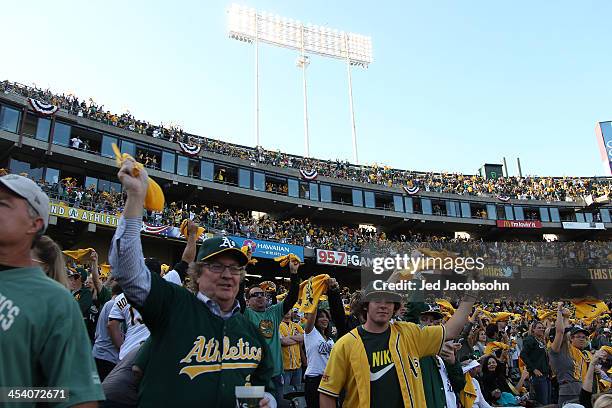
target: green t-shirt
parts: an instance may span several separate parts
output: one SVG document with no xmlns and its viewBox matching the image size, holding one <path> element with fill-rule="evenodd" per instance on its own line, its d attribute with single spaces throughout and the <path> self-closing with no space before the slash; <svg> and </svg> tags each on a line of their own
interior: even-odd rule
<svg viewBox="0 0 612 408">
<path fill-rule="evenodd" d="M 100 306 L 100 308 L 113 297 L 110 289 L 104 285 L 103 284 L 99 293 L 98 292 L 97 300 Z"/>
<path fill-rule="evenodd" d="M 83 286 L 82 288 L 78 290 L 73 293 L 74 298 L 78 303 L 80 309 L 84 318 L 88 318 L 90 310 L 93 300 L 93 296 L 91 290 Z"/>
<path fill-rule="evenodd" d="M 283 371 L 280 337 L 280 326 L 283 316 L 283 301 L 269 307 L 265 311 L 257 312 L 250 308 L 245 309 L 244 315 L 249 320 L 257 327 L 262 335 L 265 339 L 270 349 L 274 366 L 273 376 L 281 375 Z"/>
<path fill-rule="evenodd" d="M 235 387 L 244 385 L 249 382 L 253 385 L 263 385 L 271 388 L 272 361 L 267 344 L 256 328 L 239 312 L 226 320 L 213 314 L 206 305 L 189 291 L 177 285 L 167 282 L 156 274 L 151 274 L 151 288 L 144 305 L 137 307 L 150 331 L 149 358 L 144 368 L 144 373 L 139 392 L 139 405 L 143 407 L 159 406 L 194 407 L 235 407 Z"/>
<path fill-rule="evenodd" d="M 69 389 L 69 400 L 54 406 L 65 407 L 89 401 L 105 400 L 92 356 L 83 318 L 78 306 L 69 292 L 60 284 L 46 276 L 40 268 L 17 268 L 0 271 L 0 384 L 4 387 L 18 386 L 25 387 L 64 387 Z M 36 403 L 21 403 L 17 404 L 3 403 L 2 407 L 35 407 Z"/>
<path fill-rule="evenodd" d="M 390 332 L 390 327 L 384 333 L 371 333 L 359 326 L 358 331 L 364 345 L 370 368 L 370 408 L 380 407 L 401 408 L 404 406 L 403 399 L 395 365 L 389 348 Z"/>
</svg>

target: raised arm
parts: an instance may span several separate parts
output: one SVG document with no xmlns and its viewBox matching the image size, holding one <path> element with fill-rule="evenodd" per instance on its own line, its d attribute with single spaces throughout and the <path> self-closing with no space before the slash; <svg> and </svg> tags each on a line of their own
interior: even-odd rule
<svg viewBox="0 0 612 408">
<path fill-rule="evenodd" d="M 148 184 L 146 170 L 141 169 L 137 178 L 131 174 L 135 163 L 131 160 L 125 160 L 117 175 L 123 186 L 123 190 L 127 195 L 123 213 L 111 244 L 109 259 L 114 276 L 122 288 L 130 303 L 135 306 L 143 306 L 151 287 L 151 276 L 144 262 L 140 234 L 142 223 L 143 206 Z"/>
<path fill-rule="evenodd" d="M 296 302 L 297 302 L 299 293 L 299 279 L 298 270 L 300 265 L 299 261 L 294 260 L 289 263 L 290 277 L 291 280 L 289 289 L 287 295 L 283 301 L 282 311 L 283 315 L 289 312 Z"/>
<path fill-rule="evenodd" d="M 475 297 L 471 294 L 467 294 L 461 302 L 453 315 L 445 324 L 445 340 L 454 339 L 458 337 L 462 331 L 465 325 L 472 310 L 472 308 L 475 302 Z"/>
<path fill-rule="evenodd" d="M 196 243 L 198 238 L 197 233 L 198 229 L 198 225 L 193 222 L 194 221 L 189 220 L 187 226 L 188 234 L 187 243 L 185 248 L 183 252 L 181 260 L 188 264 L 194 261 L 196 256 Z"/>
<path fill-rule="evenodd" d="M 312 313 L 307 313 L 305 314 L 306 322 L 304 328 L 305 335 L 306 334 L 308 334 L 313 330 L 316 318 L 317 313 L 316 310 Z"/>
<path fill-rule="evenodd" d="M 96 251 L 92 251 L 90 255 L 90 267 L 92 278 L 92 282 L 94 287 L 97 294 L 99 294 L 102 289 L 102 283 L 99 276 L 98 261 L 98 255 Z"/>
<path fill-rule="evenodd" d="M 564 339 L 565 333 L 565 319 L 564 315 L 565 310 L 563 308 L 563 303 L 559 301 L 557 309 L 557 317 L 555 327 L 555 337 L 551 346 L 551 350 L 557 353 L 560 351 Z"/>
<path fill-rule="evenodd" d="M 330 309 L 330 314 L 333 321 L 337 329 L 339 338 L 348 332 L 347 327 L 346 321 L 346 317 L 340 293 L 340 287 L 335 278 L 330 278 L 328 281 L 328 290 L 327 292 Z"/>
</svg>

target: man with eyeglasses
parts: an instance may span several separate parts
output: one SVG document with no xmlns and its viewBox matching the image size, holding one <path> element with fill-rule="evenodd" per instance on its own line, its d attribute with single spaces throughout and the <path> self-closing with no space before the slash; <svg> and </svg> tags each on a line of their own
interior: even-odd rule
<svg viewBox="0 0 612 408">
<path fill-rule="evenodd" d="M 236 298 L 248 259 L 233 240 L 226 237 L 210 238 L 203 242 L 194 262 L 189 265 L 189 272 L 193 293 L 177 285 L 168 282 L 156 274 L 150 273 L 144 262 L 140 237 L 144 201 L 148 183 L 146 170 L 141 169 L 138 176 L 132 175 L 134 160 L 126 160 L 117 174 L 127 195 L 124 212 L 111 243 L 110 261 L 114 276 L 121 286 L 127 299 L 140 313 L 151 333 L 148 360 L 140 386 L 139 406 L 222 407 L 235 406 L 235 387 L 249 384 L 271 386 L 270 380 L 273 368 L 273 362 L 266 340 L 241 312 Z M 275 400 L 269 393 L 260 403 L 260 407 L 276 407 Z"/>
<path fill-rule="evenodd" d="M 270 348 L 274 365 L 272 380 L 275 387 L 275 397 L 278 401 L 283 398 L 283 368 L 282 353 L 280 335 L 280 325 L 284 316 L 290 311 L 298 299 L 299 287 L 299 280 L 298 271 L 300 264 L 294 257 L 289 265 L 291 283 L 286 298 L 282 301 L 267 307 L 268 303 L 268 299 L 264 290 L 258 285 L 252 286 L 247 292 L 247 307 L 244 314 L 259 330 L 265 339 Z"/>
<path fill-rule="evenodd" d="M 104 396 L 93 359 L 84 321 L 78 305 L 65 287 L 45 275 L 38 265 L 33 266 L 30 252 L 34 242 L 43 235 L 48 225 L 49 199 L 31 179 L 16 175 L 7 175 L 0 178 L 0 281 L 0 385 L 7 388 L 26 387 L 41 387 L 68 388 L 67 398 L 61 406 L 96 407 L 98 400 L 103 400 Z M 26 403 L 15 400 L 2 400 L 1 406 L 34 406 L 34 403 Z"/>
</svg>

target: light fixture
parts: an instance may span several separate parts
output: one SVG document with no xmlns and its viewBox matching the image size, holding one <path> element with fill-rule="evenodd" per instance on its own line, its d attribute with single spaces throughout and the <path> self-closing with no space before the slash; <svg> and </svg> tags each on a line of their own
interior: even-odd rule
<svg viewBox="0 0 612 408">
<path fill-rule="evenodd" d="M 358 164 L 356 133 L 352 92 L 351 66 L 366 68 L 373 62 L 372 53 L 372 42 L 370 37 L 314 25 L 279 16 L 264 12 L 258 12 L 253 8 L 232 4 L 228 10 L 228 34 L 230 38 L 255 44 L 255 133 L 256 145 L 260 146 L 259 131 L 259 100 L 258 47 L 259 42 L 299 51 L 301 58 L 299 65 L 303 72 L 304 124 L 306 156 L 309 157 L 308 115 L 307 106 L 306 77 L 306 69 L 307 65 L 305 54 L 313 54 L 346 61 L 347 69 L 354 163 Z"/>
</svg>

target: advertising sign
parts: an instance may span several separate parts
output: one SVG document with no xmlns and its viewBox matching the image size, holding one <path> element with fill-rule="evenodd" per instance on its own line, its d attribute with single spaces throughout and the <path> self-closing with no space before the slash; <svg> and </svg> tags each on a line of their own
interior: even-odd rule
<svg viewBox="0 0 612 408">
<path fill-rule="evenodd" d="M 254 257 L 272 259 L 276 257 L 287 255 L 291 253 L 295 254 L 303 260 L 304 258 L 304 251 L 303 247 L 289 244 L 247 238 L 235 236 L 230 236 L 240 247 L 248 245 L 252 248 L 252 253 Z"/>
</svg>

